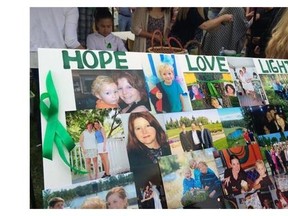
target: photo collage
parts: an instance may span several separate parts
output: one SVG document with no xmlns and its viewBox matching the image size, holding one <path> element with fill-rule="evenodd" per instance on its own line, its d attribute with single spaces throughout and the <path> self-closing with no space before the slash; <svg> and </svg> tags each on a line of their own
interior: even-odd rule
<svg viewBox="0 0 288 216">
<path fill-rule="evenodd" d="M 48 209 L 54 198 L 62 198 L 65 208 L 77 209 L 84 208 L 177 209 L 271 209 L 288 208 L 288 75 L 284 74 L 262 73 L 256 60 L 251 58 L 225 57 L 228 70 L 216 71 L 208 70 L 204 71 L 190 70 L 184 66 L 185 56 L 170 54 L 134 54 L 140 64 L 124 70 L 111 67 L 92 69 L 71 68 L 71 73 L 65 74 L 69 79 L 68 90 L 64 93 L 63 80 L 56 76 L 60 101 L 66 96 L 73 100 L 73 108 L 63 108 L 63 117 L 67 131 L 75 143 L 75 147 L 68 154 L 70 164 L 76 169 L 69 169 L 72 184 L 49 187 L 43 190 L 43 206 Z M 40 53 L 40 58 L 59 50 Z M 127 56 L 128 66 L 131 59 Z"/>
</svg>

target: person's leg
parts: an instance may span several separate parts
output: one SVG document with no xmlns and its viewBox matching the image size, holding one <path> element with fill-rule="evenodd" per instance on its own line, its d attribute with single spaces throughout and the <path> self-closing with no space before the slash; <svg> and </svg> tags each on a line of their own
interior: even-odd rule
<svg viewBox="0 0 288 216">
<path fill-rule="evenodd" d="M 125 17 L 119 14 L 118 17 L 118 30 L 121 31 L 125 31 Z"/>
<path fill-rule="evenodd" d="M 105 153 L 101 153 L 100 155 L 104 168 L 104 169 L 106 176 L 108 175 L 109 177 L 110 173 L 110 166 L 108 157 L 108 153 L 107 152 Z"/>
<path fill-rule="evenodd" d="M 127 31 L 131 31 L 131 20 L 132 18 L 131 17 L 127 17 L 126 24 L 126 26 L 125 30 Z"/>
<path fill-rule="evenodd" d="M 97 179 L 98 175 L 97 177 L 98 171 L 98 157 L 94 157 L 93 160 L 94 174 L 94 178 Z"/>
<path fill-rule="evenodd" d="M 92 180 L 91 169 L 91 158 L 86 158 L 85 160 L 85 164 L 87 172 L 88 172 L 89 180 Z"/>
</svg>

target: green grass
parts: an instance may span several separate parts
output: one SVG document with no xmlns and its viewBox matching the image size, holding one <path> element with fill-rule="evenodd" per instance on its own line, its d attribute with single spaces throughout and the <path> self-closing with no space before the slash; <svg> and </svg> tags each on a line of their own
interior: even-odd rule
<svg viewBox="0 0 288 216">
<path fill-rule="evenodd" d="M 222 138 L 213 142 L 214 147 L 219 150 L 227 148 L 229 145 L 225 137 Z M 175 138 L 178 137 L 181 131 L 181 129 L 177 128 L 175 129 L 171 129 L 166 131 L 167 134 L 169 139 Z M 217 131 L 222 130 L 222 127 L 221 123 L 217 123 L 219 124 L 213 124 L 205 125 L 205 128 L 209 129 L 211 131 Z M 189 128 L 187 128 L 187 131 L 192 130 Z"/>
<path fill-rule="evenodd" d="M 213 143 L 214 147 L 219 150 L 228 148 L 228 143 L 225 137 L 223 138 L 222 138 L 218 140 L 217 140 L 214 142 Z"/>
<path fill-rule="evenodd" d="M 234 139 L 229 139 L 227 138 L 227 140 L 228 146 L 226 147 L 230 148 L 236 146 L 241 146 L 246 145 L 246 143 L 243 137 L 243 136 L 238 137 L 240 138 Z M 226 136 L 227 137 L 228 137 L 229 134 L 234 132 L 235 130 L 240 129 L 244 129 L 241 127 L 234 127 L 230 128 L 224 128 L 224 132 Z"/>
</svg>

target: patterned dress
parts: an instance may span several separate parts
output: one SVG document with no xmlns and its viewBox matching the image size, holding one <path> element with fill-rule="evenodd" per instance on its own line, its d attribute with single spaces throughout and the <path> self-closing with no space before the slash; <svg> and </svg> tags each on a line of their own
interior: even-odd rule
<svg viewBox="0 0 288 216">
<path fill-rule="evenodd" d="M 160 30 L 163 36 L 165 34 L 163 33 L 164 27 L 164 15 L 163 17 L 158 19 L 159 18 L 154 18 L 149 15 L 148 20 L 148 27 L 147 31 L 152 33 L 156 30 Z M 151 47 L 152 45 L 151 39 L 149 38 L 147 38 L 146 41 L 146 47 L 147 49 Z M 158 42 L 154 41 L 154 46 L 158 46 L 161 44 Z"/>
</svg>

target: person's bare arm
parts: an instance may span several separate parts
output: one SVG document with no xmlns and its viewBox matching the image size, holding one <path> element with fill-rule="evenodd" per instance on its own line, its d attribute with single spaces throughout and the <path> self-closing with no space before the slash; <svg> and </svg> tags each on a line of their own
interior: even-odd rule
<svg viewBox="0 0 288 216">
<path fill-rule="evenodd" d="M 106 133 L 103 127 L 101 127 L 101 132 L 104 139 L 103 151 L 105 152 L 106 151 L 106 147 L 107 141 Z"/>
</svg>

